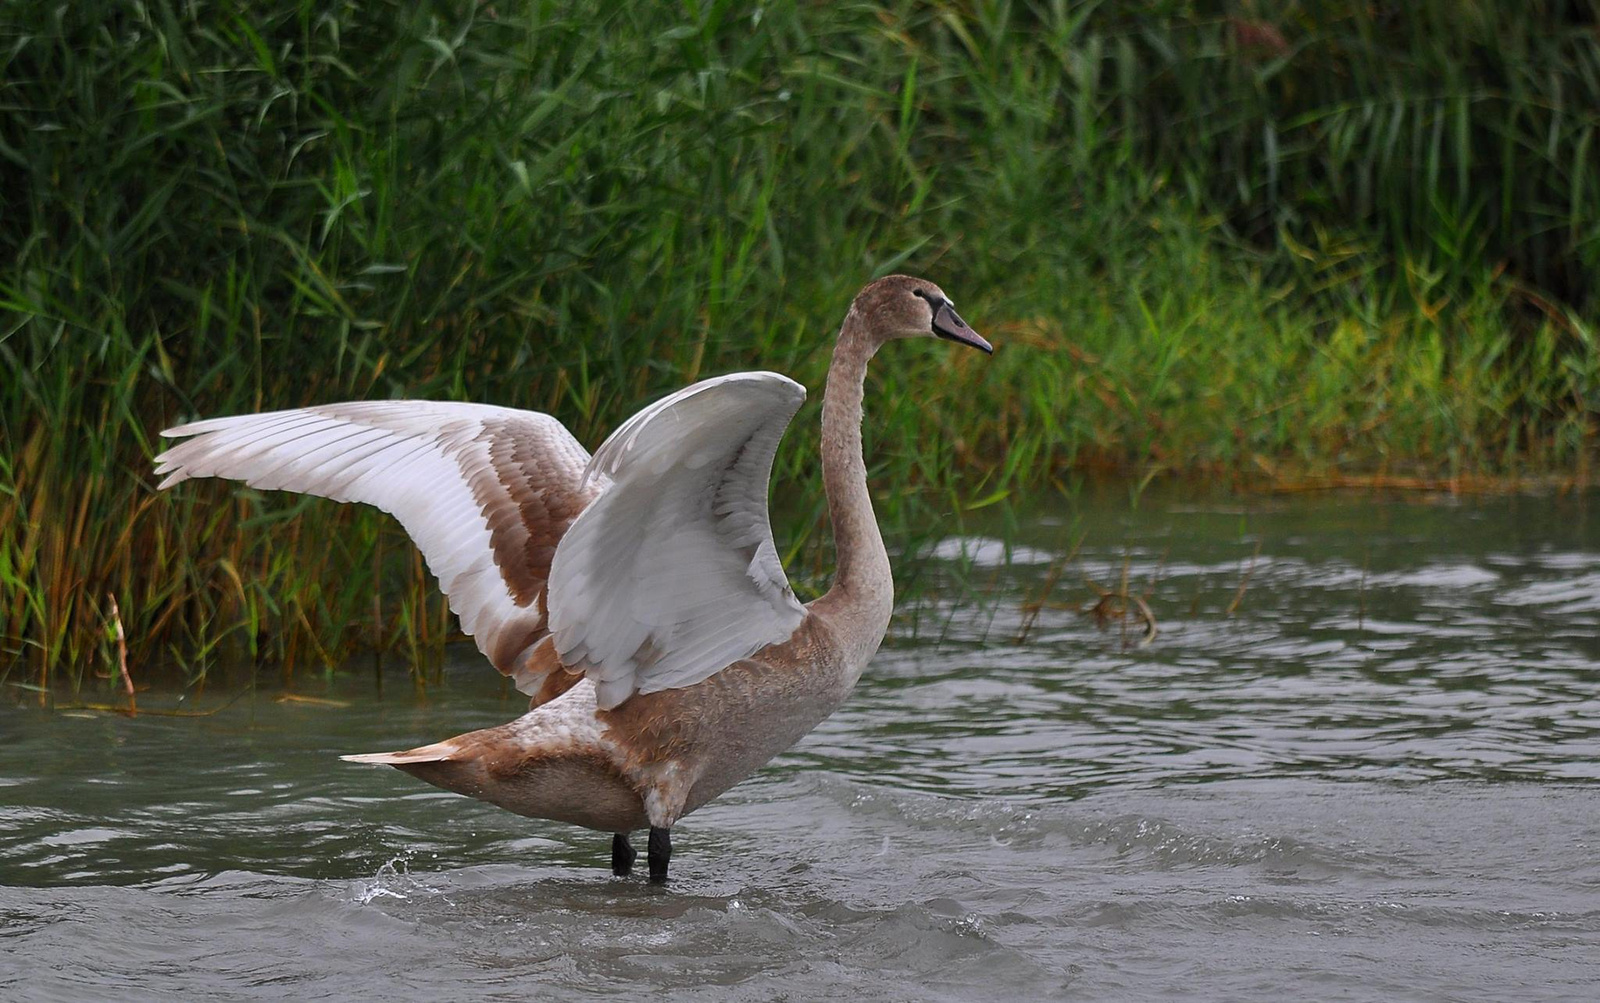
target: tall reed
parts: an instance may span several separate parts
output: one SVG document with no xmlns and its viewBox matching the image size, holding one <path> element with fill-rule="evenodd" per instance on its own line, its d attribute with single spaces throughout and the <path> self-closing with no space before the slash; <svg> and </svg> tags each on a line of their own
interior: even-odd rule
<svg viewBox="0 0 1600 1003">
<path fill-rule="evenodd" d="M 991 363 L 913 347 L 883 361 L 871 413 L 885 520 L 903 540 L 930 507 L 948 514 L 1046 486 L 1072 465 L 1247 471 L 1278 464 L 1393 465 L 1499 472 L 1574 467 L 1588 455 L 1600 393 L 1591 280 L 1600 264 L 1600 163 L 1593 142 L 1600 92 L 1593 3 L 1422 0 L 1409 6 L 1314 0 L 1277 6 L 1270 24 L 1249 3 L 982 3 L 598 5 L 516 0 L 496 4 L 15 0 L 0 10 L 0 616 L 0 667 L 13 682 L 79 684 L 109 667 L 108 596 L 117 597 L 135 665 L 173 661 L 199 677 L 219 650 L 306 672 L 374 643 L 422 657 L 452 628 L 415 555 L 389 522 L 363 511 L 202 483 L 157 496 L 148 470 L 158 428 L 186 418 L 357 397 L 415 396 L 482 400 L 552 411 L 591 445 L 633 407 L 682 382 L 732 368 L 778 368 L 819 389 L 832 331 L 855 287 L 870 276 L 903 269 L 935 276 L 1003 349 Z M 804 412 L 779 461 L 787 546 L 803 589 L 822 575 L 813 411 Z"/>
</svg>

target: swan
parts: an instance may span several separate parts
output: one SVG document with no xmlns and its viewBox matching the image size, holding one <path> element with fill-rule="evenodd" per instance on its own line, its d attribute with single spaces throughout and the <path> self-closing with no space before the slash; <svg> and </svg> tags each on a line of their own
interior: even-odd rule
<svg viewBox="0 0 1600 1003">
<path fill-rule="evenodd" d="M 867 284 L 854 299 L 838 334 L 823 395 L 821 459 L 838 566 L 830 591 L 806 606 L 795 599 L 774 545 L 768 515 L 768 484 L 778 441 L 806 397 L 803 386 L 776 372 L 741 372 L 703 380 L 651 404 L 624 422 L 590 456 L 558 420 L 545 414 L 480 404 L 407 400 L 353 402 L 198 421 L 165 430 L 166 437 L 189 437 L 154 458 L 161 490 L 193 477 L 228 477 L 250 485 L 370 504 L 396 516 L 421 551 L 462 625 L 489 661 L 532 698 L 529 711 L 511 722 L 405 751 L 342 756 L 349 762 L 394 766 L 436 786 L 533 818 L 556 820 L 612 834 L 612 872 L 627 876 L 636 857 L 629 835 L 646 827 L 649 880 L 667 881 L 672 826 L 796 742 L 844 702 L 885 636 L 892 609 L 892 572 L 868 492 L 861 433 L 865 367 L 882 344 L 898 338 L 935 337 L 992 352 L 936 284 L 895 274 Z"/>
</svg>

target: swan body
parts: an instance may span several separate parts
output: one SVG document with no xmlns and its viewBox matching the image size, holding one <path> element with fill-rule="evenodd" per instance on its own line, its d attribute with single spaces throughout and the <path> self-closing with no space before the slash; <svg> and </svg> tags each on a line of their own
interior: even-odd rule
<svg viewBox="0 0 1600 1003">
<path fill-rule="evenodd" d="M 513 812 L 613 833 L 613 872 L 625 875 L 635 858 L 627 834 L 648 827 L 651 878 L 666 880 L 671 826 L 790 746 L 843 703 L 882 641 L 892 612 L 892 576 L 868 495 L 860 432 L 866 364 L 886 340 L 930 335 L 989 350 L 932 282 L 892 275 L 866 286 L 851 305 L 834 351 L 823 407 L 823 471 L 839 566 L 830 592 L 806 606 L 794 598 L 773 543 L 767 508 L 768 483 L 778 442 L 805 398 L 805 388 L 776 372 L 737 373 L 704 380 L 659 400 L 626 421 L 591 455 L 550 415 L 475 404 L 420 401 L 357 402 L 194 422 L 162 433 L 189 439 L 155 458 L 162 488 L 202 475 L 374 505 L 396 516 L 422 552 L 465 630 L 490 662 L 532 698 L 529 712 L 508 723 L 402 752 L 344 756 L 348 761 L 394 766 L 437 786 L 493 803 Z"/>
</svg>

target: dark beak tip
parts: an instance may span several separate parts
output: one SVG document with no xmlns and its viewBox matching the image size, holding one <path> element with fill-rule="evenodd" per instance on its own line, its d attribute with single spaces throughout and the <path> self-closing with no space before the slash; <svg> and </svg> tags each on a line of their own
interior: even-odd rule
<svg viewBox="0 0 1600 1003">
<path fill-rule="evenodd" d="M 993 349 L 990 343 L 976 332 L 959 317 L 946 301 L 936 309 L 933 324 L 934 333 L 943 338 L 981 350 L 987 354 L 992 355 Z"/>
</svg>

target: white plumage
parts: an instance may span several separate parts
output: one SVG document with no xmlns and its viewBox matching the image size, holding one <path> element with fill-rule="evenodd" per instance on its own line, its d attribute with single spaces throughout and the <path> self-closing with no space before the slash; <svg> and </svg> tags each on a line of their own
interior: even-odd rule
<svg viewBox="0 0 1600 1003">
<path fill-rule="evenodd" d="M 633 693 L 691 686 L 764 646 L 789 638 L 805 614 L 790 590 L 772 540 L 767 504 L 768 482 L 778 441 L 805 398 L 804 387 L 779 374 L 753 371 L 706 380 L 671 395 L 629 419 L 597 450 L 586 475 L 614 482 L 571 527 L 557 551 L 550 578 L 550 626 L 561 661 L 594 679 L 600 707 L 614 707 Z"/>
</svg>

